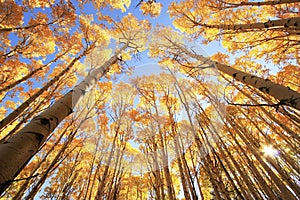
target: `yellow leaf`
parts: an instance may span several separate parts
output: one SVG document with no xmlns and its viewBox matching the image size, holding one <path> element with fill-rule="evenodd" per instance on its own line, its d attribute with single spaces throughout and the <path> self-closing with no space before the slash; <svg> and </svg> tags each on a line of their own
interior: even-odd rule
<svg viewBox="0 0 300 200">
<path fill-rule="evenodd" d="M 16 108 L 16 105 L 13 101 L 7 100 L 5 104 L 7 108 L 14 109 Z"/>
</svg>

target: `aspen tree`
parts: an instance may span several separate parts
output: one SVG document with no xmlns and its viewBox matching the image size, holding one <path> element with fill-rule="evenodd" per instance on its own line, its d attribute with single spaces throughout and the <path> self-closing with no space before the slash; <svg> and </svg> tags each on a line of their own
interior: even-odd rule
<svg viewBox="0 0 300 200">
<path fill-rule="evenodd" d="M 65 55 L 68 51 L 67 51 L 63 53 L 58 55 L 52 60 L 46 64 L 39 67 L 35 69 L 26 75 L 12 83 L 0 89 L 0 94 L 9 90 L 13 88 L 19 84 L 27 80 L 32 77 L 37 73 L 40 71 L 41 71 L 45 68 L 46 68 L 51 65 L 50 64 L 54 63 L 59 59 Z"/>
<path fill-rule="evenodd" d="M 5 164 L 0 166 L 0 193 L 2 193 L 9 185 L 14 178 L 36 152 L 38 149 L 44 142 L 52 131 L 57 127 L 59 123 L 72 113 L 74 108 L 90 87 L 91 87 L 102 77 L 106 75 L 112 65 L 116 63 L 120 60 L 120 55 L 129 47 L 135 52 L 142 48 L 146 41 L 147 36 L 147 32 L 150 28 L 150 24 L 145 20 L 140 22 L 132 15 L 130 14 L 122 18 L 121 22 L 114 22 L 115 27 L 112 31 L 115 37 L 120 39 L 120 41 L 123 45 L 114 55 L 101 66 L 92 71 L 84 80 L 73 89 L 34 119 L 16 134 L 0 146 L 0 162 Z M 90 23 L 88 23 L 87 19 L 82 19 L 81 24 L 85 34 L 91 29 Z M 98 34 L 92 36 L 98 38 L 89 38 L 88 33 L 86 38 L 93 41 L 97 41 L 102 38 L 97 36 Z M 7 155 L 15 159 L 7 158 L 6 154 Z"/>
<path fill-rule="evenodd" d="M 69 129 L 69 127 L 65 128 L 60 136 L 49 150 L 46 154 L 39 162 L 35 168 L 31 171 L 30 176 L 32 176 L 37 173 L 43 163 L 47 161 L 46 160 L 50 154 L 54 151 L 55 146 L 59 144 L 59 143 L 65 135 Z M 12 200 L 16 200 L 21 199 L 25 192 L 27 188 L 30 184 L 30 179 L 29 179 L 27 180 L 26 180 L 17 192 L 12 199 Z"/>
<path fill-rule="evenodd" d="M 276 64 L 288 62 L 292 60 L 299 62 L 299 17 L 296 10 L 298 9 L 299 1 L 278 1 L 250 2 L 220 1 L 198 1 L 187 0 L 176 3 L 172 3 L 169 7 L 170 17 L 174 18 L 173 25 L 180 30 L 196 38 L 205 37 L 200 39 L 205 43 L 211 42 L 215 40 L 221 40 L 223 47 L 227 49 L 231 52 L 243 51 L 246 56 L 259 59 L 263 58 Z"/>
<path fill-rule="evenodd" d="M 253 143 L 247 134 L 243 134 L 241 131 L 241 129 L 240 125 L 236 124 L 235 125 L 239 130 L 238 129 L 237 133 L 242 140 L 249 144 L 248 146 L 250 150 L 255 156 L 256 158 L 270 177 L 271 180 L 275 182 L 273 183 L 278 187 L 282 197 L 288 199 L 296 199 L 289 189 L 286 186 L 283 181 L 281 181 L 278 177 L 273 171 L 266 163 L 254 148 L 255 147 L 253 144 Z"/>
<path fill-rule="evenodd" d="M 118 52 L 101 66 L 88 76 L 78 85 L 72 90 L 56 102 L 50 107 L 32 120 L 32 121 L 16 134 L 2 144 L 0 146 L 0 162 L 3 163 L 0 167 L 0 193 L 2 193 L 9 185 L 13 179 L 35 153 L 43 143 L 51 132 L 55 129 L 62 120 L 72 113 L 73 108 L 80 100 L 88 88 L 92 85 L 108 71 L 110 66 L 118 61 L 119 54 L 127 48 L 129 44 L 125 44 Z M 6 156 L 10 154 L 10 158 Z"/>
<path fill-rule="evenodd" d="M 181 183 L 182 185 L 185 198 L 185 199 L 189 200 L 190 199 L 190 195 L 187 188 L 187 183 L 186 178 L 184 174 L 182 161 L 181 158 L 181 153 L 179 149 L 178 137 L 179 137 L 177 129 L 177 122 L 175 122 L 174 118 L 174 114 L 178 108 L 176 108 L 176 97 L 169 96 L 171 95 L 169 94 L 173 92 L 169 92 L 169 87 L 168 89 L 164 89 L 163 87 L 164 97 L 164 103 L 167 110 L 169 120 L 171 132 L 173 139 L 174 146 L 178 164 L 179 171 L 180 173 Z"/>
<path fill-rule="evenodd" d="M 0 130 L 3 129 L 17 118 L 25 109 L 29 107 L 32 102 L 36 100 L 41 94 L 47 90 L 56 83 L 59 79 L 65 75 L 74 67 L 75 63 L 83 57 L 87 55 L 94 47 L 94 45 L 91 46 L 91 47 L 85 50 L 77 57 L 72 60 L 65 69 L 64 69 L 57 75 L 45 85 L 24 102 L 15 110 L 6 117 L 1 121 L 0 122 Z"/>
<path fill-rule="evenodd" d="M 220 3 L 219 8 L 223 9 L 230 8 L 246 6 L 258 6 L 275 5 L 285 4 L 292 3 L 296 3 L 300 1 L 298 0 L 281 0 L 267 1 L 249 2 L 242 1 L 239 3 L 230 2 L 228 1 L 218 0 L 217 2 L 219 5 Z"/>
<path fill-rule="evenodd" d="M 68 146 L 73 140 L 77 132 L 77 130 L 73 131 L 68 137 L 66 142 L 64 143 L 62 147 L 51 162 L 46 170 L 41 174 L 41 178 L 38 181 L 32 188 L 28 195 L 23 199 L 33 199 L 37 194 L 40 189 L 48 177 L 51 170 L 52 171 L 59 166 L 57 164 L 60 158 L 66 150 Z M 72 152 L 67 152 L 70 153 Z"/>
<path fill-rule="evenodd" d="M 251 93 L 249 93 L 243 90 L 227 78 L 223 76 L 222 78 L 223 78 L 229 83 L 233 85 L 238 91 L 249 99 L 255 104 L 253 105 L 258 105 L 259 107 L 259 108 L 268 118 L 281 127 L 281 130 L 285 131 L 291 138 L 288 137 L 280 131 L 279 132 L 278 128 L 274 128 L 273 126 L 269 126 L 273 129 L 274 133 L 276 133 L 283 139 L 288 143 L 290 144 L 294 151 L 297 151 L 296 145 L 292 144 L 291 140 L 292 138 L 297 140 L 298 141 L 299 141 L 299 137 L 296 133 L 295 131 L 290 128 L 285 124 L 284 124 L 278 119 L 269 111 L 263 106 L 259 106 L 259 105 L 261 105 L 258 101 L 251 96 Z M 270 104 L 271 106 L 271 102 L 267 102 Z"/>
<path fill-rule="evenodd" d="M 289 88 L 273 82 L 267 79 L 264 79 L 244 72 L 224 64 L 210 60 L 210 59 L 198 54 L 184 45 L 180 40 L 182 40 L 182 36 L 180 36 L 170 29 L 166 28 L 161 28 L 155 32 L 156 37 L 154 38 L 150 47 L 152 57 L 158 56 L 161 58 L 168 58 L 172 59 L 180 65 L 182 61 L 188 57 L 196 60 L 202 63 L 194 66 L 195 69 L 201 70 L 201 68 L 211 68 L 216 67 L 216 69 L 230 76 L 239 81 L 252 86 L 258 89 L 263 92 L 272 96 L 279 101 L 278 105 L 287 105 L 292 107 L 300 111 L 300 94 L 297 92 Z"/>
</svg>

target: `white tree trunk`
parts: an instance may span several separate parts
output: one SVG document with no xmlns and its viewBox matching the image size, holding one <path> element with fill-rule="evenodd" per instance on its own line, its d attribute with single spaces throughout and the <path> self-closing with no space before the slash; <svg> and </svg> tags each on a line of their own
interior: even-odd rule
<svg viewBox="0 0 300 200">
<path fill-rule="evenodd" d="M 59 124 L 63 120 L 72 113 L 73 109 L 83 96 L 88 89 L 92 87 L 102 76 L 106 74 L 112 64 L 116 63 L 118 60 L 118 55 L 129 46 L 126 43 L 120 50 L 100 67 L 91 72 L 81 83 L 74 87 L 74 89 L 69 92 L 38 116 L 32 119 L 25 127 L 2 144 L 0 144 L 0 194 L 9 186 L 11 182 L 18 174 L 37 151 L 51 133 Z"/>
<path fill-rule="evenodd" d="M 272 29 L 277 29 L 275 28 L 282 30 L 290 29 L 299 31 L 300 29 L 300 17 L 296 17 L 292 18 L 282 19 L 274 20 L 270 20 L 266 22 L 262 22 L 245 24 L 235 24 L 229 25 L 223 24 L 217 25 L 203 24 L 199 23 L 200 26 L 203 26 L 209 28 L 213 28 L 226 30 L 243 31 L 253 30 Z"/>
<path fill-rule="evenodd" d="M 298 110 L 300 110 L 300 94 L 297 92 L 289 88 L 279 84 L 277 84 L 267 79 L 261 78 L 241 71 L 231 67 L 227 65 L 216 62 L 213 61 L 200 55 L 195 54 L 180 46 L 175 44 L 178 47 L 187 55 L 200 61 L 212 67 L 216 66 L 218 70 L 226 74 L 231 76 L 235 79 L 248 85 L 250 85 L 258 89 L 263 92 L 272 96 L 278 100 L 279 100 L 279 104 L 277 105 L 287 105 L 292 107 Z"/>
</svg>

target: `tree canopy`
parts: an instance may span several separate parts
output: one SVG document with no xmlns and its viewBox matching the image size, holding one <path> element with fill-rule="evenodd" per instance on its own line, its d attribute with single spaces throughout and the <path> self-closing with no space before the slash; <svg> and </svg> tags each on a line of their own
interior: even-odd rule
<svg viewBox="0 0 300 200">
<path fill-rule="evenodd" d="M 5 0 L 0 3 L 0 199 L 158 199 L 194 199 L 280 199 L 297 200 L 300 195 L 299 145 L 300 141 L 300 51 L 300 2 L 296 0 L 251 1 L 221 0 L 189 0 L 175 1 L 143 0 L 139 1 L 51 0 L 22 1 Z"/>
</svg>

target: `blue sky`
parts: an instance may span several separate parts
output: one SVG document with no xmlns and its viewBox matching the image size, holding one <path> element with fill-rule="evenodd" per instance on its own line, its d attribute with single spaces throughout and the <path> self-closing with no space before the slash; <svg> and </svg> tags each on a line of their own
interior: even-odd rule
<svg viewBox="0 0 300 200">
<path fill-rule="evenodd" d="M 172 22 L 167 12 L 168 8 L 168 4 L 172 1 L 160 1 L 163 5 L 160 17 L 154 18 L 147 16 L 143 16 L 139 8 L 134 8 L 139 1 L 133 1 L 130 7 L 127 11 L 123 13 L 119 10 L 114 10 L 104 9 L 103 12 L 104 15 L 108 15 L 115 18 L 117 20 L 121 18 L 129 13 L 133 13 L 138 19 L 146 19 L 150 21 L 154 28 L 157 24 L 168 26 L 172 26 Z M 133 75 L 136 76 L 148 75 L 153 74 L 157 74 L 162 71 L 156 65 L 157 60 L 149 58 L 146 51 L 140 54 L 140 60 L 135 59 L 126 63 L 130 66 L 136 66 L 136 70 Z M 214 42 L 207 46 L 198 44 L 202 50 L 208 54 L 203 56 L 209 56 L 219 51 L 225 51 L 218 42 Z M 93 10 L 89 5 L 83 10 L 88 14 L 93 14 Z M 34 82 L 33 88 L 42 88 L 42 82 L 35 81 Z M 32 14 L 29 13 L 25 15 L 24 21 L 26 25 Z M 119 77 L 119 81 L 123 79 L 130 78 L 125 75 Z M 17 39 L 12 34 L 12 43 L 16 43 Z M 54 55 L 49 55 L 46 60 L 45 63 Z M 54 63 L 51 68 L 54 69 L 57 65 L 57 63 Z M 24 62 L 29 63 L 29 60 L 23 59 Z M 26 84 L 25 86 L 26 90 Z M 96 21 L 96 16 L 95 19 Z M 44 82 L 47 80 L 43 81 Z M 13 99 L 16 100 L 18 99 Z"/>
<path fill-rule="evenodd" d="M 157 25 L 172 26 L 173 28 L 171 19 L 169 18 L 168 9 L 168 5 L 173 1 L 159 1 L 163 6 L 160 15 L 156 18 L 151 17 L 142 15 L 139 7 L 135 8 L 139 1 L 135 0 L 131 2 L 131 6 L 124 12 L 122 14 L 121 10 L 112 10 L 108 8 L 104 9 L 101 11 L 103 15 L 108 15 L 112 17 L 118 22 L 121 18 L 129 13 L 131 13 L 139 19 L 146 19 L 150 21 L 153 27 Z M 147 50 L 139 54 L 140 59 L 133 58 L 131 61 L 127 62 L 127 65 L 131 67 L 134 66 L 138 69 L 135 73 L 135 75 L 149 75 L 153 73 L 160 73 L 159 69 L 155 63 L 157 63 L 157 60 L 148 57 L 148 52 Z M 207 46 L 200 45 L 200 43 L 195 44 L 204 52 L 205 56 L 209 56 L 219 51 L 225 52 L 224 50 L 219 42 L 213 42 Z M 27 24 L 32 16 L 34 19 L 34 15 L 38 12 L 45 12 L 46 10 L 39 8 L 37 8 L 24 14 L 24 24 Z M 93 9 L 92 4 L 87 4 L 83 11 L 87 14 L 95 14 L 95 10 Z M 11 44 L 13 45 L 18 43 L 18 39 L 14 33 L 10 34 Z M 50 55 L 45 58 L 40 58 L 45 64 L 49 61 L 54 58 L 55 54 Z M 42 83 L 33 79 L 33 88 L 42 88 Z M 49 75 L 59 62 L 51 64 L 51 69 L 47 75 Z M 21 56 L 20 57 L 21 61 L 29 64 L 30 60 Z M 26 92 L 27 88 L 28 89 L 27 85 L 22 84 Z M 20 101 L 17 96 L 11 100 Z M 93 20 L 97 20 L 96 14 Z M 150 65 L 154 65 L 154 67 L 150 69 Z M 119 76 L 119 80 L 125 76 Z M 11 98 L 6 98 L 3 103 L 7 100 Z M 77 8 L 79 13 L 80 8 Z M 83 80 L 83 77 L 78 79 Z M 68 88 L 66 91 L 67 93 L 67 90 L 72 88 Z M 84 59 L 83 57 L 82 63 Z"/>
<path fill-rule="evenodd" d="M 172 26 L 173 28 L 171 19 L 169 18 L 168 9 L 168 5 L 173 1 L 157 1 L 163 4 L 161 14 L 156 18 L 142 15 L 139 7 L 135 8 L 139 1 L 135 0 L 131 2 L 131 6 L 124 12 L 122 14 L 121 10 L 113 10 L 106 8 L 101 11 L 104 15 L 108 15 L 116 19 L 117 21 L 129 13 L 131 13 L 139 19 L 146 19 L 150 21 L 154 28 L 157 24 L 168 26 Z M 136 66 L 138 69 L 142 66 L 147 66 L 147 68 L 139 71 L 138 74 L 143 75 L 151 74 L 159 69 L 155 66 L 154 69 L 150 69 L 149 66 L 150 64 L 154 64 L 158 61 L 147 56 L 148 51 L 140 52 L 140 59 L 134 59 L 126 63 L 129 66 Z M 209 56 L 219 51 L 224 51 L 224 50 L 219 42 L 214 42 L 206 46 L 198 44 L 196 45 L 200 46 L 201 50 L 205 52 L 205 56 Z M 30 17 L 34 17 L 34 13 L 35 14 L 40 11 L 43 12 L 47 11 L 47 9 L 36 8 L 36 9 L 30 11 L 24 14 L 24 24 L 27 24 L 30 19 Z M 95 14 L 95 10 L 93 9 L 91 4 L 89 4 L 82 10 L 88 14 Z M 11 43 L 12 45 L 17 44 L 18 40 L 14 32 L 10 35 Z M 55 53 L 52 55 L 50 55 L 45 58 L 40 58 L 45 64 L 49 61 L 54 58 Z M 42 87 L 42 83 L 33 79 L 33 88 L 38 88 Z M 22 58 L 20 55 L 20 61 L 30 64 L 30 60 L 26 58 Z M 48 74 L 48 76 L 55 67 L 56 67 L 59 62 L 57 62 L 51 65 L 51 69 Z M 25 91 L 27 90 L 28 86 L 23 84 Z M 18 97 L 12 99 L 18 101 Z M 95 16 L 95 21 L 98 18 Z M 2 102 L 4 102 L 8 99 L 6 99 Z M 78 7 L 78 12 L 80 10 Z"/>
<path fill-rule="evenodd" d="M 123 14 L 120 10 L 116 10 L 104 9 L 102 14 L 111 16 L 117 20 L 121 19 L 121 18 L 131 12 L 136 18 L 141 19 L 146 19 L 151 22 L 153 28 L 157 25 L 171 26 L 175 31 L 176 29 L 172 24 L 172 19 L 170 19 L 168 12 L 168 8 L 169 4 L 174 1 L 166 1 L 168 0 L 161 1 L 157 1 L 163 5 L 160 15 L 156 18 L 151 17 L 143 15 L 139 7 L 135 8 L 139 1 L 135 0 L 131 2 L 130 6 Z M 140 68 L 140 70 L 134 72 L 136 77 L 137 74 L 143 75 L 147 75 L 149 73 L 158 73 L 159 68 L 154 63 L 157 63 L 157 59 L 153 59 L 148 57 L 148 50 L 140 53 L 140 60 L 134 59 L 134 58 L 130 61 L 126 63 L 130 66 L 135 66 L 136 68 Z M 222 46 L 220 42 L 211 42 L 208 46 L 200 44 L 201 37 L 200 39 L 196 40 L 193 46 L 197 46 L 197 50 L 200 50 L 201 54 L 204 54 L 204 56 L 210 56 L 218 52 L 225 52 L 225 50 Z M 91 13 L 89 6 L 85 8 L 86 13 Z M 154 64 L 154 66 L 153 69 L 149 69 L 149 65 Z M 146 66 L 148 67 L 146 70 Z"/>
</svg>

